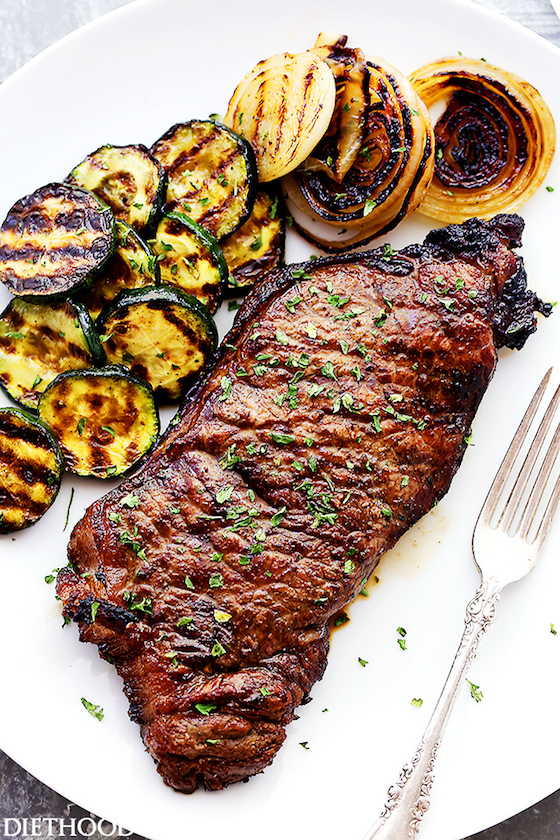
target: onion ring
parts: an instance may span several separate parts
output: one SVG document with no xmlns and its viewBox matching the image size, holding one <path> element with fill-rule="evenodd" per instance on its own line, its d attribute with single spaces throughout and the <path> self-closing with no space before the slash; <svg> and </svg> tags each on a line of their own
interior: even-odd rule
<svg viewBox="0 0 560 840">
<path fill-rule="evenodd" d="M 365 64 L 369 78 L 369 104 L 364 113 L 363 140 L 351 166 L 342 177 L 332 170 L 331 160 L 336 160 L 336 136 L 328 132 L 307 161 L 282 180 L 289 206 L 301 212 L 294 217 L 294 226 L 302 236 L 328 253 L 345 251 L 366 243 L 392 229 L 421 203 L 431 180 L 434 166 L 434 135 L 427 109 L 410 84 L 396 69 L 381 59 L 367 58 Z M 320 235 L 312 229 L 316 221 L 349 233 L 347 238 Z"/>
<path fill-rule="evenodd" d="M 481 60 L 451 57 L 427 64 L 415 71 L 409 79 L 428 109 L 443 100 L 446 109 L 435 125 L 436 153 L 434 178 L 419 209 L 419 213 L 444 222 L 461 222 L 473 216 L 487 219 L 499 213 L 513 212 L 526 202 L 543 182 L 553 157 L 555 148 L 555 124 L 549 109 L 540 93 L 523 78 Z"/>
</svg>

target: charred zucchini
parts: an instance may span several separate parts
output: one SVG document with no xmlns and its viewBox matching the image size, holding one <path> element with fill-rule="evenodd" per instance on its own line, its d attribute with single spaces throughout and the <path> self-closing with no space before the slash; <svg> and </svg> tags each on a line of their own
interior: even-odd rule
<svg viewBox="0 0 560 840">
<path fill-rule="evenodd" d="M 151 387 L 122 366 L 113 365 L 102 368 L 62 373 L 50 384 L 41 397 L 39 405 L 39 418 L 49 425 L 57 439 L 65 458 L 67 469 L 79 475 L 103 478 L 119 476 L 136 464 L 155 444 L 159 431 L 159 418 Z"/>
<path fill-rule="evenodd" d="M 113 252 L 114 244 L 114 217 L 112 211 L 90 192 L 67 184 L 54 183 L 45 186 L 15 203 L 0 228 L 0 279 L 12 294 L 37 302 L 62 298 L 88 285 L 103 267 Z"/>
<path fill-rule="evenodd" d="M 194 296 L 208 307 L 211 313 L 215 312 L 223 296 L 227 282 L 228 268 L 219 244 L 211 234 L 183 213 L 171 212 L 165 215 L 158 226 L 155 239 L 150 241 L 158 262 L 162 282 L 179 288 L 183 291 Z"/>
<path fill-rule="evenodd" d="M 20 409 L 3 407 L 0 411 L 0 533 L 9 533 L 32 525 L 48 510 L 58 493 L 64 468 L 64 459 L 54 436 L 45 424 Z"/>
<path fill-rule="evenodd" d="M 154 287 L 123 292 L 103 311 L 98 322 L 98 329 L 108 336 L 105 345 L 109 361 L 125 364 L 136 374 L 149 382 L 157 397 L 174 400 L 179 398 L 187 386 L 206 363 L 217 346 L 217 330 L 208 309 L 195 298 L 169 286 Z"/>
<path fill-rule="evenodd" d="M 78 299 L 84 303 L 95 320 L 105 305 L 124 289 L 158 284 L 160 277 L 159 266 L 151 249 L 130 226 L 117 219 L 116 224 L 116 248 L 112 257 L 90 287 L 80 294 Z"/>
<path fill-rule="evenodd" d="M 217 239 L 221 239 L 240 227 L 250 214 L 254 200 L 257 179 L 255 158 L 251 146 L 242 138 L 226 127 L 211 120 L 193 120 L 172 127 L 153 145 L 151 151 L 164 167 L 168 178 L 166 210 L 180 210 L 210 231 Z"/>
<path fill-rule="evenodd" d="M 60 373 L 69 369 L 78 369 L 105 364 L 105 354 L 89 313 L 82 304 L 70 301 L 64 301 L 52 304 L 35 304 L 14 297 L 0 317 L 0 383 L 14 400 L 30 408 L 36 408 L 42 393 L 50 382 Z"/>
<path fill-rule="evenodd" d="M 251 215 L 241 228 L 220 243 L 229 271 L 226 293 L 234 294 L 248 289 L 282 261 L 284 256 L 285 231 L 283 214 L 279 210 L 279 197 L 260 189 L 257 194 Z"/>
<path fill-rule="evenodd" d="M 107 144 L 89 155 L 73 169 L 67 179 L 68 183 L 81 186 L 99 196 L 112 210 L 115 217 L 129 224 L 133 229 L 142 234 L 153 229 L 163 211 L 166 194 L 167 179 L 162 166 L 144 145 L 115 146 Z"/>
</svg>

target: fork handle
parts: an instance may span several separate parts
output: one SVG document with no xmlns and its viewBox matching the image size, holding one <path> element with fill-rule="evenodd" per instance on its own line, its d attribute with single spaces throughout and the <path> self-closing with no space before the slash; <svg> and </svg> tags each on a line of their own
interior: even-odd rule
<svg viewBox="0 0 560 840">
<path fill-rule="evenodd" d="M 363 840 L 402 840 L 416 836 L 422 819 L 430 806 L 430 795 L 434 777 L 433 769 L 444 730 L 481 638 L 495 618 L 496 608 L 503 587 L 496 578 L 488 578 L 481 583 L 474 597 L 467 606 L 464 630 L 457 652 L 440 696 L 420 743 L 411 761 L 404 765 L 397 782 L 389 788 L 387 801 L 379 818 L 365 836 Z"/>
</svg>

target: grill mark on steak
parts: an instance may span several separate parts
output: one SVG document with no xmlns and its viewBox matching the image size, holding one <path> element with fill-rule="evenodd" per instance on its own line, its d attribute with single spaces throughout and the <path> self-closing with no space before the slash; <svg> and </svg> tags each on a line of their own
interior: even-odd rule
<svg viewBox="0 0 560 840">
<path fill-rule="evenodd" d="M 535 329 L 534 311 L 545 309 L 524 284 L 524 274 L 510 246 L 520 244 L 521 219 L 501 216 L 490 222 L 475 221 L 434 233 L 422 244 L 388 256 L 382 249 L 342 258 L 327 258 L 280 270 L 248 296 L 205 378 L 187 396 L 179 413 L 144 469 L 91 506 L 72 534 L 69 549 L 70 566 L 58 573 L 57 589 L 67 615 L 78 623 L 81 640 L 97 643 L 101 656 L 111 659 L 122 676 L 132 718 L 139 721 L 144 742 L 165 781 L 177 790 L 217 789 L 261 771 L 273 758 L 285 737 L 285 727 L 326 667 L 330 619 L 360 591 L 382 554 L 445 494 L 461 460 L 473 416 L 496 366 L 496 346 L 514 318 L 518 345 Z M 92 621 L 92 602 L 100 604 Z"/>
</svg>

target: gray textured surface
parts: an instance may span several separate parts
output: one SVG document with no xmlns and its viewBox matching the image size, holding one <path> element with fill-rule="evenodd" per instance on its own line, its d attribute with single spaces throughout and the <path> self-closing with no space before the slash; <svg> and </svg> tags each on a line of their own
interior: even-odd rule
<svg viewBox="0 0 560 840">
<path fill-rule="evenodd" d="M 130 0 L 0 0 L 0 82 L 33 56 L 70 31 L 104 13 L 126 4 Z M 0 751 L 0 830 L 3 831 L 4 819 L 8 817 L 20 819 L 40 816 L 79 820 L 90 815 L 35 779 Z M 500 825 L 473 836 L 468 840 L 560 840 L 560 791 Z M 527 26 L 560 46 L 560 24 L 548 0 L 475 0 L 481 4 L 502 13 Z M 39 837 L 53 837 L 45 824 L 42 833 L 33 835 Z M 88 824 L 87 834 L 95 840 L 101 840 L 103 833 L 90 833 Z M 141 840 L 135 834 L 131 840 Z"/>
</svg>

